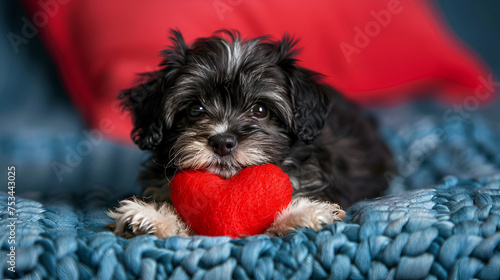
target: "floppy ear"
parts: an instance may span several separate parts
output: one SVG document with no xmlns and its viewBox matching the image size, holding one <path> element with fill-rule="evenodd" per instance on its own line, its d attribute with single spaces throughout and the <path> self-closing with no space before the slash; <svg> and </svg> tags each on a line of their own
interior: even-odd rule
<svg viewBox="0 0 500 280">
<path fill-rule="evenodd" d="M 292 90 L 291 95 L 293 110 L 293 120 L 292 127 L 293 131 L 299 139 L 307 144 L 311 143 L 320 132 L 325 124 L 326 118 L 330 110 L 331 99 L 335 93 L 333 89 L 317 82 L 316 73 L 303 68 L 298 67 L 291 73 L 290 81 Z"/>
<path fill-rule="evenodd" d="M 164 121 L 162 115 L 163 109 L 161 105 L 162 103 L 162 98 L 160 90 L 160 79 L 154 79 L 154 80 L 144 83 L 132 88 L 122 91 L 118 97 L 121 102 L 121 105 L 123 109 L 131 112 L 134 127 L 131 132 L 131 137 L 134 142 L 140 149 L 147 150 L 154 150 L 163 139 Z"/>
<path fill-rule="evenodd" d="M 294 48 L 297 41 L 293 40 L 288 34 L 285 34 L 282 40 L 277 44 L 278 64 L 284 71 L 288 77 L 291 90 L 290 95 L 293 109 L 292 126 L 292 130 L 299 139 L 307 144 L 311 143 L 320 132 L 324 125 L 329 112 L 332 99 L 337 94 L 335 90 L 328 86 L 320 82 L 321 75 L 313 71 L 301 67 L 296 64 L 297 59 L 295 59 L 297 52 Z"/>
<path fill-rule="evenodd" d="M 163 68 L 158 71 L 140 75 L 145 82 L 135 87 L 123 91 L 119 94 L 118 98 L 121 102 L 122 109 L 126 110 L 131 112 L 134 126 L 131 132 L 131 137 L 134 142 L 140 149 L 153 150 L 162 142 L 167 126 L 168 120 L 165 119 L 164 99 L 173 83 L 178 69 L 184 63 L 185 55 L 187 48 L 181 33 L 175 30 L 171 30 L 171 39 L 173 46 L 162 52 L 163 60 L 159 65 Z"/>
</svg>

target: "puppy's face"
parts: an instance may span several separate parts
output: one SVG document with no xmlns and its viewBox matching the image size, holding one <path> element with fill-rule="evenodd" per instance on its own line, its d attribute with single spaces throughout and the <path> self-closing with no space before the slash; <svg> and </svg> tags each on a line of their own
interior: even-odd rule
<svg viewBox="0 0 500 280">
<path fill-rule="evenodd" d="M 167 165 L 180 169 L 203 169 L 226 178 L 232 177 L 245 167 L 269 163 L 278 164 L 284 159 L 294 140 L 311 141 L 322 127 L 328 108 L 328 96 L 312 78 L 313 73 L 296 66 L 292 49 L 294 42 L 285 37 L 280 43 L 263 38 L 242 41 L 237 33 L 225 32 L 229 40 L 216 36 L 197 40 L 190 48 L 186 46 L 180 33 L 174 32 L 174 46 L 164 52 L 165 59 L 162 64 L 162 70 L 150 74 L 154 77 L 148 82 L 120 94 L 124 106 L 133 112 L 135 126 L 131 136 L 141 148 L 155 150 Z"/>
<path fill-rule="evenodd" d="M 188 55 L 185 64 L 172 87 L 171 95 L 165 96 L 164 104 L 165 119 L 171 132 L 167 137 L 172 144 L 171 155 L 174 164 L 181 169 L 207 169 L 211 172 L 226 178 L 234 176 L 244 167 L 268 163 L 278 164 L 289 146 L 289 130 L 292 111 L 285 77 L 273 63 L 264 60 L 256 61 L 256 57 L 264 58 L 265 54 L 251 43 L 242 44 L 236 41 L 232 44 L 223 40 L 216 40 L 193 46 L 192 54 Z M 204 51 L 208 46 L 212 49 Z"/>
</svg>

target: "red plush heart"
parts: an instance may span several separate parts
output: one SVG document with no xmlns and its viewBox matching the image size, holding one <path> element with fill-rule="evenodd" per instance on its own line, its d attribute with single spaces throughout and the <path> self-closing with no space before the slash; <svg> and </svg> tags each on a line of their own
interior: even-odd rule
<svg viewBox="0 0 500 280">
<path fill-rule="evenodd" d="M 177 174 L 170 183 L 172 201 L 179 214 L 191 227 L 198 234 L 212 236 L 226 236 L 237 237 L 247 235 L 261 234 L 272 224 L 276 215 L 290 204 L 293 190 L 288 176 L 277 166 L 268 164 L 246 168 L 230 179 L 224 179 L 216 175 L 203 171 L 186 170 Z"/>
</svg>

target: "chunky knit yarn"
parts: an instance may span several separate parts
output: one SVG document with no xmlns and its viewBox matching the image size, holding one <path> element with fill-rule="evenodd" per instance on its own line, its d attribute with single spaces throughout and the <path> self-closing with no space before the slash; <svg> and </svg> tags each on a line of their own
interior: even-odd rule
<svg viewBox="0 0 500 280">
<path fill-rule="evenodd" d="M 72 192 L 51 194 L 48 190 L 26 198 L 16 197 L 16 212 L 15 245 L 16 261 L 15 272 L 9 272 L 8 255 L 10 248 L 8 227 L 7 194 L 0 194 L 0 245 L 0 278 L 47 279 L 180 279 L 441 279 L 498 279 L 500 272 L 500 143 L 497 136 L 480 120 L 458 123 L 439 123 L 429 120 L 413 126 L 411 130 L 384 133 L 398 160 L 400 172 L 390 176 L 392 183 L 388 196 L 361 202 L 348 209 L 348 221 L 325 226 L 321 231 L 299 230 L 284 238 L 272 238 L 262 235 L 241 239 L 232 239 L 228 237 L 205 237 L 157 239 L 153 236 L 141 236 L 127 240 L 116 237 L 102 228 L 111 220 L 103 214 L 105 209 L 113 205 L 116 194 L 104 189 L 87 190 L 83 193 Z"/>
</svg>

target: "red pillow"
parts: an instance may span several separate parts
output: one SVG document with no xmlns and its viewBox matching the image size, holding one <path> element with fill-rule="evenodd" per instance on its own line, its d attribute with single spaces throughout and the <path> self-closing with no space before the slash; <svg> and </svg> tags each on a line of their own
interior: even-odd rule
<svg viewBox="0 0 500 280">
<path fill-rule="evenodd" d="M 198 37 L 211 35 L 214 31 L 224 28 L 238 29 L 245 38 L 269 34 L 279 38 L 286 31 L 300 39 L 299 47 L 303 48 L 299 57 L 302 65 L 326 75 L 325 81 L 355 100 L 365 104 L 395 102 L 423 93 L 436 93 L 444 99 L 460 102 L 482 85 L 479 77 L 487 77 L 487 71 L 476 58 L 456 41 L 443 26 L 430 3 L 426 1 L 375 0 L 371 1 L 331 1 L 327 0 L 309 1 L 280 1 L 206 0 L 174 1 L 89 0 L 83 1 L 52 0 L 48 1 L 25 1 L 32 18 L 55 61 L 64 82 L 74 102 L 91 126 L 98 127 L 105 123 L 114 129 L 107 135 L 122 139 L 128 139 L 132 124 L 127 116 L 119 112 L 115 99 L 119 90 L 131 86 L 138 73 L 154 70 L 159 61 L 158 53 L 168 45 L 167 35 L 170 28 L 179 28 L 188 42 Z"/>
</svg>

